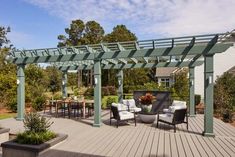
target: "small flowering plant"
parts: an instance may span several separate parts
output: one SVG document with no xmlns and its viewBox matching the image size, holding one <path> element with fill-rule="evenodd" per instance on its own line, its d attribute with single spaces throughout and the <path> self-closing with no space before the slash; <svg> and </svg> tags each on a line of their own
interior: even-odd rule
<svg viewBox="0 0 235 157">
<path fill-rule="evenodd" d="M 154 96 L 150 93 L 146 93 L 145 95 L 140 97 L 139 99 L 141 104 L 144 105 L 151 105 L 156 98 L 155 96 Z"/>
</svg>

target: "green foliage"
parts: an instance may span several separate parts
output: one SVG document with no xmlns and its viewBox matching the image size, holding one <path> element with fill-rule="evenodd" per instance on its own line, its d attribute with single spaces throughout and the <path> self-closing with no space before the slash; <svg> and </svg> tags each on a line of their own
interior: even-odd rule
<svg viewBox="0 0 235 157">
<path fill-rule="evenodd" d="M 60 92 L 58 92 L 54 94 L 54 100 L 58 100 L 62 99 L 62 93 Z"/>
<path fill-rule="evenodd" d="M 53 122 L 49 122 L 49 119 L 44 118 L 46 117 L 41 117 L 38 113 L 34 112 L 36 113 L 29 113 L 25 115 L 25 118 L 23 122 L 26 130 L 22 133 L 18 133 L 16 138 L 16 142 L 18 143 L 25 144 L 31 144 L 35 145 L 40 144 L 49 140 L 56 137 L 56 134 L 53 132 L 49 130 L 50 126 L 54 123 Z"/>
<path fill-rule="evenodd" d="M 75 86 L 76 88 L 77 84 L 77 73 L 68 73 L 68 86 L 74 87 Z"/>
<path fill-rule="evenodd" d="M 32 132 L 26 131 L 22 133 L 18 133 L 16 138 L 16 142 L 22 144 L 29 144 L 36 145 L 41 144 L 52 139 L 56 137 L 56 134 L 53 132 L 49 131 L 36 133 L 34 132 Z"/>
<path fill-rule="evenodd" d="M 173 87 L 175 90 L 175 91 L 180 99 L 186 101 L 188 101 L 189 93 L 189 83 L 188 83 L 189 81 L 187 75 L 188 75 L 188 71 L 184 71 L 177 73 L 175 77 L 175 85 L 174 83 Z"/>
<path fill-rule="evenodd" d="M 61 90 L 62 74 L 60 70 L 59 70 L 54 66 L 47 66 L 45 71 L 45 75 L 48 77 L 46 77 L 47 81 L 47 88 L 54 94 L 56 92 Z"/>
<path fill-rule="evenodd" d="M 201 101 L 201 95 L 195 95 L 195 105 L 198 105 Z"/>
<path fill-rule="evenodd" d="M 79 20 L 73 20 L 69 28 L 65 28 L 65 31 L 66 35 L 60 35 L 58 36 L 59 44 L 58 42 L 58 47 L 67 46 L 73 46 L 91 44 L 95 44 L 99 43 L 103 40 L 104 32 L 104 31 L 101 25 L 95 21 L 89 21 L 85 24 L 82 20 L 78 19 Z"/>
<path fill-rule="evenodd" d="M 102 99 L 102 107 L 103 109 L 110 108 L 110 107 L 113 102 L 117 103 L 118 101 L 118 97 L 116 96 L 104 96 Z"/>
<path fill-rule="evenodd" d="M 114 30 L 109 34 L 108 34 L 104 37 L 104 41 L 109 42 L 115 42 L 130 41 L 136 41 L 137 39 L 137 38 L 134 33 L 133 33 L 129 30 L 127 29 L 125 25 L 118 25 L 112 29 Z"/>
<path fill-rule="evenodd" d="M 25 129 L 26 129 L 26 131 L 32 132 L 36 133 L 49 131 L 50 126 L 54 123 L 52 122 L 50 122 L 48 118 L 47 120 L 46 118 L 41 116 L 37 113 L 36 112 L 32 112 L 27 114 L 26 113 L 25 117 L 24 121 L 23 121 Z"/>
<path fill-rule="evenodd" d="M 117 94 L 117 91 L 115 87 L 113 86 L 105 86 L 107 87 L 102 87 L 101 92 L 102 92 L 102 96 L 115 95 Z"/>
<path fill-rule="evenodd" d="M 9 43 L 10 42 L 7 38 L 7 33 L 10 32 L 10 27 L 7 28 L 0 26 L 0 48 L 5 44 Z"/>
<path fill-rule="evenodd" d="M 36 111 L 41 111 L 43 108 L 43 106 L 46 101 L 46 97 L 43 95 L 41 96 L 39 96 L 35 98 L 33 103 L 32 106 Z"/>
<path fill-rule="evenodd" d="M 221 77 L 218 77 L 215 83 L 214 90 L 214 108 L 216 113 L 223 117 L 224 121 L 231 121 L 232 115 L 232 114 L 235 110 L 235 76 L 232 74 L 228 73 L 224 73 Z"/>
</svg>

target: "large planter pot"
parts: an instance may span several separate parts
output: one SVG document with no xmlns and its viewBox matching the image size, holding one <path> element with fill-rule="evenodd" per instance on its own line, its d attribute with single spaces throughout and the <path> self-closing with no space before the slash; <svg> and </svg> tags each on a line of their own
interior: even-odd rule
<svg viewBox="0 0 235 157">
<path fill-rule="evenodd" d="M 9 133 L 10 129 L 8 128 L 0 128 L 0 144 L 4 142 L 9 141 Z"/>
<path fill-rule="evenodd" d="M 51 147 L 65 140 L 68 136 L 69 135 L 61 134 L 57 134 L 57 137 L 46 142 L 38 145 L 20 144 L 15 142 L 14 140 L 8 141 L 1 144 L 2 149 L 2 153 L 3 157 L 23 157 L 21 156 L 28 157 L 37 157 L 43 152 L 44 152 Z"/>
<path fill-rule="evenodd" d="M 149 113 L 148 114 L 146 113 L 139 113 L 138 115 L 141 121 L 145 123 L 153 123 L 156 119 L 156 114 L 152 113 L 153 114 Z"/>
</svg>

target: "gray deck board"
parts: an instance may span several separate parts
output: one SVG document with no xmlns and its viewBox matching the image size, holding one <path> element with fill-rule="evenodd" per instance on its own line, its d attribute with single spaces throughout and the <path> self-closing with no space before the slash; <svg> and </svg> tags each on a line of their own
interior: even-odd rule
<svg viewBox="0 0 235 157">
<path fill-rule="evenodd" d="M 235 127 L 225 123 L 218 119 L 214 118 L 214 128 L 215 138 L 203 137 L 201 134 L 204 128 L 204 115 L 197 115 L 189 118 L 189 127 L 188 131 L 185 124 L 178 125 L 176 133 L 174 133 L 173 127 L 166 124 L 160 123 L 159 128 L 156 128 L 156 123 L 152 125 L 138 122 L 136 128 L 133 122 L 125 123 L 116 128 L 114 120 L 112 126 L 109 125 L 109 115 L 107 111 L 104 111 L 102 117 L 103 125 L 99 128 L 92 127 L 93 118 L 85 119 L 51 118 L 54 123 L 52 126 L 52 130 L 59 133 L 64 133 L 69 135 L 67 140 L 52 148 L 39 156 L 42 157 L 62 157 L 67 156 L 71 157 L 90 156 L 113 156 L 118 157 L 133 156 L 156 157 L 154 156 L 167 157 L 191 157 L 215 157 L 228 156 L 235 157 Z M 24 129 L 22 123 L 12 118 L 10 119 L 0 120 L 0 125 L 3 127 L 8 127 L 11 129 L 11 133 L 16 133 Z"/>
</svg>

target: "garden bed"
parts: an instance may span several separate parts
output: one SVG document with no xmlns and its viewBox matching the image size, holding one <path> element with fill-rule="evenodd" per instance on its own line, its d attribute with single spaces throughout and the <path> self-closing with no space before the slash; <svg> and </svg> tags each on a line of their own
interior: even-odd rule
<svg viewBox="0 0 235 157">
<path fill-rule="evenodd" d="M 47 150 L 51 147 L 65 140 L 68 136 L 69 135 L 61 134 L 57 134 L 56 138 L 54 138 L 44 143 L 38 145 L 22 144 L 16 143 L 14 139 L 10 141 L 5 142 L 1 144 L 2 147 L 3 157 L 23 157 L 21 156 L 28 157 L 38 157 L 41 153 L 46 151 Z"/>
</svg>

